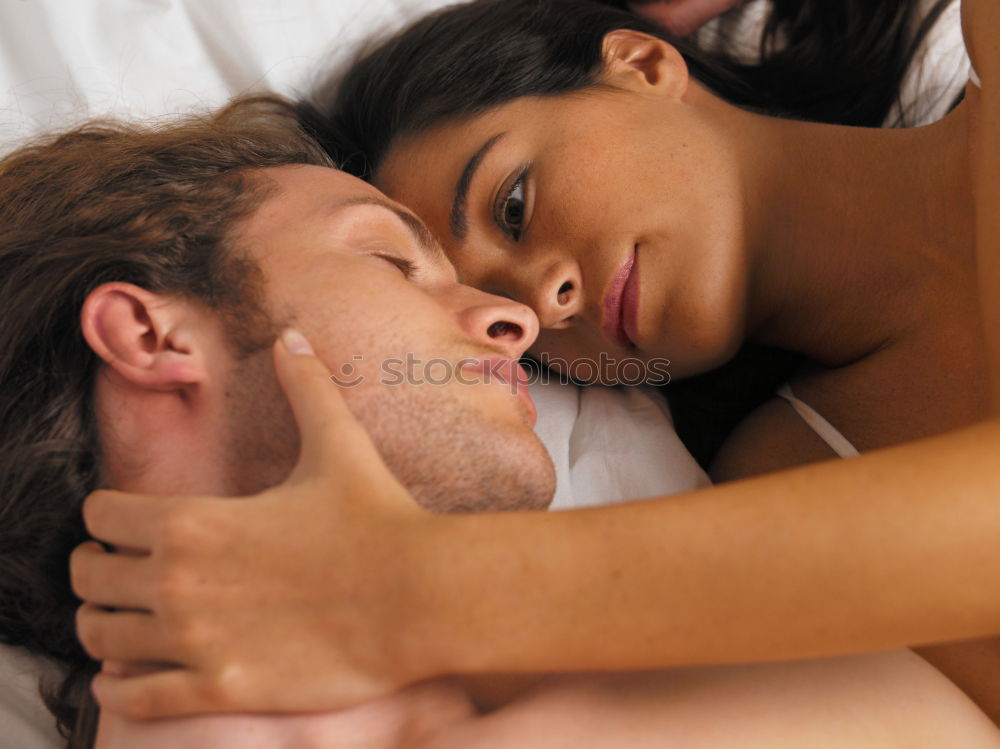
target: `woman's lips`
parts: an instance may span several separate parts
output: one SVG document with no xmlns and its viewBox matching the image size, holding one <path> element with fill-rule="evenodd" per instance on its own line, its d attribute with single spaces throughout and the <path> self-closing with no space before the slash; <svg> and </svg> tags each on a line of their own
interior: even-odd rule
<svg viewBox="0 0 1000 749">
<path fill-rule="evenodd" d="M 638 327 L 637 323 L 640 293 L 639 282 L 639 268 L 637 264 L 637 253 L 632 257 L 631 270 L 623 290 L 621 306 L 622 326 L 628 339 L 634 346 L 638 338 Z"/>
<path fill-rule="evenodd" d="M 636 254 L 634 252 L 618 271 L 604 299 L 604 318 L 602 328 L 607 337 L 624 348 L 633 344 L 632 336 L 635 332 L 638 301 L 635 267 Z"/>
</svg>

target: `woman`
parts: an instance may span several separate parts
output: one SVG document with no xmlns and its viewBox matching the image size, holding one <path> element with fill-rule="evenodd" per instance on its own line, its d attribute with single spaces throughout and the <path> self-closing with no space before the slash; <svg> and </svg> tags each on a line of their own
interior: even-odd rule
<svg viewBox="0 0 1000 749">
<path fill-rule="evenodd" d="M 918 76 L 930 90 L 933 77 L 912 59 L 949 3 L 814 3 L 797 1 L 775 3 L 761 37 L 761 60 L 750 63 L 718 52 L 699 54 L 691 41 L 677 47 L 688 54 L 693 75 L 731 102 L 783 116 L 867 126 L 899 123 L 891 113 L 913 113 L 921 109 L 898 99 L 908 66 L 921 71 Z M 340 88 L 339 98 L 331 107 L 342 119 L 333 138 L 347 168 L 364 176 L 382 155 L 383 141 L 400 128 L 417 129 L 420 123 L 381 117 L 381 111 L 364 113 L 365 102 L 378 111 L 394 95 L 394 82 L 421 85 L 420 80 L 445 82 L 435 100 L 442 108 L 434 117 L 458 113 L 448 102 L 485 106 L 490 103 L 476 97 L 480 82 L 490 78 L 494 64 L 508 71 L 509 80 L 528 81 L 542 71 L 528 55 L 514 63 L 497 50 L 469 53 L 475 44 L 457 44 L 450 54 L 428 55 L 417 70 L 406 63 L 424 58 L 419 50 L 407 51 L 394 63 L 366 73 L 364 61 Z M 740 413 L 769 397 L 795 364 L 781 357 L 769 356 L 768 376 L 749 375 L 738 363 L 708 377 L 675 385 L 673 402 L 678 430 L 699 461 L 706 466 Z M 573 2 L 563 9 L 565 22 L 551 17 L 553 27 L 568 27 L 572 22 L 585 34 L 587 12 Z M 761 371 L 759 346 L 751 346 L 738 361 L 752 361 L 751 373 Z M 450 71 L 476 61 L 484 68 L 479 75 L 469 70 L 457 78 Z M 396 119 L 431 115 L 417 105 L 416 110 L 394 112 Z M 659 27 L 630 19 L 628 25 L 656 34 Z M 922 101 L 952 95 L 925 89 Z M 480 26 L 487 36 L 495 26 L 485 20 Z M 509 94 L 532 86 L 518 82 Z M 416 92 L 405 99 L 412 103 L 421 95 Z M 553 85 L 583 85 L 579 80 Z M 499 96 L 503 83 L 490 89 Z M 377 80 L 388 85 L 379 93 Z M 671 372 L 675 382 L 681 372 Z"/>
<path fill-rule="evenodd" d="M 468 109 L 421 117 L 378 109 L 358 120 L 376 182 L 424 212 L 468 277 L 530 301 L 554 331 L 538 349 L 572 355 L 635 346 L 646 356 L 669 355 L 681 376 L 726 360 L 746 334 L 796 350 L 814 360 L 791 383 L 865 449 L 962 426 L 986 414 L 985 359 L 974 298 L 973 238 L 984 276 L 995 268 L 988 211 L 980 209 L 977 233 L 968 208 L 972 197 L 988 208 L 992 173 L 965 170 L 966 151 L 991 154 L 997 133 L 977 125 L 993 116 L 991 93 L 1000 61 L 987 49 L 977 61 L 987 87 L 938 127 L 891 135 L 769 120 L 734 108 L 694 82 L 676 48 L 609 13 L 609 25 L 573 50 L 574 32 L 558 37 L 581 62 L 569 87 L 548 76 L 544 88 L 504 99 L 476 78 L 475 55 L 489 40 L 484 35 L 461 47 L 447 34 L 436 49 L 427 23 L 412 33 L 421 44 L 391 48 L 400 69 L 427 73 L 422 87 L 404 77 L 410 100 L 433 100 L 438 71 L 415 64 L 414 51 L 462 60 Z M 424 639 L 402 662 L 390 663 L 376 653 L 395 637 L 392 623 L 372 612 L 347 656 L 382 686 L 442 671 L 651 667 L 701 661 L 799 656 L 995 633 L 993 505 L 996 477 L 981 466 L 998 444 L 992 424 L 858 460 L 855 466 L 826 465 L 682 499 L 568 516 L 427 519 L 420 534 L 387 527 L 387 539 L 419 545 L 419 569 L 384 570 L 434 597 L 433 611 L 417 616 Z M 772 468 L 750 449 L 776 436 L 786 465 L 829 455 L 785 406 L 770 403 L 734 436 L 719 469 L 739 476 Z M 370 560 L 345 516 L 337 595 L 351 591 L 352 611 L 384 609 L 384 596 L 350 587 L 351 572 Z M 539 236 L 520 263 L 545 262 L 542 288 L 526 284 L 501 257 Z M 513 46 L 509 66 L 483 65 L 490 80 L 522 82 L 532 44 Z M 604 307 L 605 293 L 583 300 L 595 275 L 612 294 L 607 343 L 599 319 L 584 328 L 578 318 Z M 996 10 L 969 2 L 970 29 L 997 29 Z M 509 2 L 479 5 L 495 18 L 509 8 L 523 19 L 545 18 Z M 497 547 L 526 561 L 513 570 L 492 560 Z M 722 84 L 723 74 L 692 62 L 702 80 Z M 893 528 L 890 564 L 881 559 L 886 526 Z M 656 205 L 624 201 L 620 195 L 657 195 Z M 928 354 L 949 363 L 948 373 L 926 368 Z M 459 36 L 495 28 L 476 18 Z M 791 513 L 781 495 L 812 500 Z M 105 697 L 131 686 L 105 678 Z M 940 494 L 957 483 L 965 488 L 942 505 Z M 480 254 L 467 253 L 461 234 L 479 242 Z M 691 571 L 677 557 L 681 549 L 700 563 Z M 701 611 L 674 610 L 670 594 Z M 753 570 L 731 578 L 733 558 Z M 461 570 L 443 563 L 464 548 Z M 848 195 L 836 216 L 821 208 Z M 962 508 L 977 512 L 977 523 L 962 523 Z M 623 153 L 608 154 L 610 137 L 619 138 Z M 587 565 L 576 549 L 579 545 L 598 558 Z M 841 289 L 864 289 L 845 304 Z M 522 580 L 527 569 L 545 584 Z M 462 180 L 471 161 L 479 174 Z M 727 554 L 705 554 L 722 542 Z M 950 398 L 920 399 L 927 390 Z M 872 161 L 863 171 L 848 159 Z"/>
<path fill-rule="evenodd" d="M 544 3 L 530 13 L 518 4 L 478 4 L 425 21 L 366 57 L 347 78 L 332 109 L 335 130 L 368 164 L 375 184 L 425 217 L 468 282 L 531 304 L 545 329 L 533 353 L 567 362 L 592 360 L 599 354 L 669 359 L 674 379 L 699 374 L 727 362 L 746 340 L 805 356 L 782 396 L 761 406 L 731 435 L 713 463 L 715 479 L 740 478 L 836 455 L 881 447 L 968 425 L 986 416 L 985 358 L 977 302 L 966 112 L 960 112 L 931 128 L 895 133 L 830 128 L 761 117 L 726 103 L 716 92 L 734 93 L 724 71 L 663 42 L 653 29 L 605 9 L 579 9 L 574 17 L 559 3 Z M 932 656 L 960 684 L 978 669 L 982 650 L 950 649 Z M 805 410 L 793 391 L 839 427 L 846 441 L 825 425 L 814 432 L 789 405 Z M 462 66 L 461 82 L 443 75 Z"/>
</svg>

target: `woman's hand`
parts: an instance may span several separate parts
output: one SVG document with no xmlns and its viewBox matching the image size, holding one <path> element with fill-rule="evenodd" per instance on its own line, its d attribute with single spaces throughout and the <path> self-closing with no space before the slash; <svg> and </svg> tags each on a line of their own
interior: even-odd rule
<svg viewBox="0 0 1000 749">
<path fill-rule="evenodd" d="M 145 721 L 133 720 L 114 713 L 103 712 L 94 749 L 177 749 L 181 746 L 185 749 L 280 749 L 295 747 L 299 749 L 319 749 L 323 746 L 303 742 L 298 729 L 305 722 L 313 719 L 313 715 L 281 717 L 261 714 L 242 714 L 180 718 Z"/>
<path fill-rule="evenodd" d="M 86 524 L 93 537 L 128 553 L 109 551 L 93 541 L 82 545 L 72 554 L 71 569 L 74 588 L 85 603 L 78 612 L 78 634 L 87 651 L 98 660 L 168 665 L 144 676 L 105 668 L 92 685 L 101 707 L 135 718 L 236 711 L 321 711 L 356 704 L 425 677 L 396 645 L 419 637 L 412 612 L 420 612 L 422 601 L 408 600 L 407 574 L 421 559 L 407 541 L 419 537 L 418 527 L 433 522 L 388 471 L 368 436 L 349 411 L 323 364 L 308 351 L 297 354 L 281 341 L 275 347 L 275 368 L 300 426 L 301 450 L 297 467 L 282 485 L 251 498 L 149 497 L 109 491 L 94 492 L 83 505 Z"/>
<path fill-rule="evenodd" d="M 332 747 L 374 749 L 412 749 L 431 737 L 471 718 L 475 712 L 463 690 L 453 681 L 441 679 L 412 686 L 358 707 L 335 712 L 288 714 L 240 714 L 210 715 L 147 721 L 134 720 L 106 711 L 102 713 L 95 749 L 220 749 L 328 749 Z"/>
<path fill-rule="evenodd" d="M 738 4 L 742 0 L 633 0 L 629 4 L 633 11 L 656 21 L 677 36 L 685 36 L 695 31 L 707 22 Z"/>
</svg>

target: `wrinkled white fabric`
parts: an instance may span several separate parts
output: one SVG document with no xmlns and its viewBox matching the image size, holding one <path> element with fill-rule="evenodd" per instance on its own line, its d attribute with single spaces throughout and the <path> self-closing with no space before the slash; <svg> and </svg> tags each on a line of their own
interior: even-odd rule
<svg viewBox="0 0 1000 749">
<path fill-rule="evenodd" d="M 39 694 L 39 680 L 45 675 L 55 673 L 51 665 L 16 648 L 0 645 L 0 748 L 5 749 L 53 749 L 64 745 L 59 736 L 54 718 L 45 707 Z"/>
<path fill-rule="evenodd" d="M 709 484 L 708 478 L 677 437 L 664 400 L 659 395 L 638 387 L 609 388 L 595 387 L 583 389 L 555 384 L 533 384 L 530 391 L 540 414 L 536 431 L 550 452 L 557 471 L 557 490 L 551 509 L 567 509 L 687 491 Z"/>
<path fill-rule="evenodd" d="M 0 145 L 33 132 L 98 114 L 113 113 L 157 115 L 219 105 L 235 94 L 266 89 L 290 95 L 307 91 L 316 76 L 344 63 L 374 31 L 390 31 L 431 10 L 448 5 L 447 0 L 77 0 L 4 0 L 0 5 Z"/>
</svg>

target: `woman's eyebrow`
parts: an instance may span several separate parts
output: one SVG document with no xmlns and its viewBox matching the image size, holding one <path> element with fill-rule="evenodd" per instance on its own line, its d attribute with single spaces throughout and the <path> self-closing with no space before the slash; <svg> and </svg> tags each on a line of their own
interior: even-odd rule
<svg viewBox="0 0 1000 749">
<path fill-rule="evenodd" d="M 478 168 L 490 149 L 505 136 L 507 132 L 502 132 L 488 139 L 481 148 L 470 158 L 456 183 L 453 203 L 450 215 L 450 228 L 453 235 L 460 240 L 464 240 L 468 235 L 467 199 L 469 190 Z"/>
</svg>

